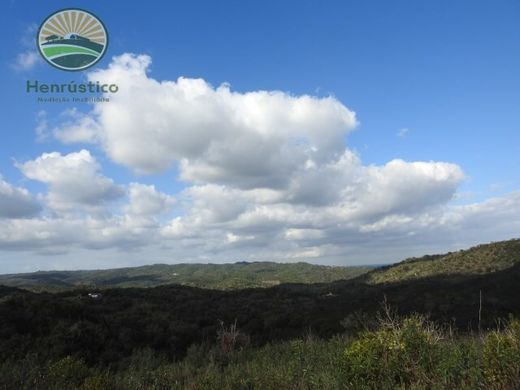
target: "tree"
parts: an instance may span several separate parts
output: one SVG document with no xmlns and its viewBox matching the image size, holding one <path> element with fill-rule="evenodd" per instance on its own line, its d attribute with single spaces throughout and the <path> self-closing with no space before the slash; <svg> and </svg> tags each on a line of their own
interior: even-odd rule
<svg viewBox="0 0 520 390">
<path fill-rule="evenodd" d="M 52 35 L 51 35 L 45 38 L 47 42 L 48 42 L 60 39 L 60 37 L 54 34 Z"/>
</svg>

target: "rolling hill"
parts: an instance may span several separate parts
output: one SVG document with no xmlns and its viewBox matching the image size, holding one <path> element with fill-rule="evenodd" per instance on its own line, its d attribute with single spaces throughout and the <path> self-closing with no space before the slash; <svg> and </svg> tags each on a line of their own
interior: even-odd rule
<svg viewBox="0 0 520 390">
<path fill-rule="evenodd" d="M 350 340 L 366 328 L 374 330 L 383 301 L 402 316 L 424 315 L 451 333 L 460 334 L 456 354 L 466 360 L 471 346 L 490 337 L 502 342 L 493 331 L 503 326 L 510 316 L 520 318 L 520 284 L 519 239 L 477 246 L 464 251 L 412 259 L 345 280 L 352 270 L 347 268 L 313 266 L 308 264 L 242 263 L 219 265 L 182 264 L 174 266 L 162 265 L 103 271 L 39 272 L 31 274 L 4 275 L 0 281 L 0 371 L 12 373 L 12 383 L 19 383 L 30 371 L 35 378 L 55 378 L 41 373 L 54 373 L 57 381 L 64 372 L 74 376 L 101 366 L 110 371 L 107 378 L 125 373 L 133 379 L 136 366 L 147 372 L 155 361 L 180 362 L 183 371 L 192 363 L 189 373 L 182 371 L 181 379 L 201 372 L 200 363 L 210 350 L 217 351 L 208 366 L 218 371 L 225 367 L 233 367 L 234 358 L 249 364 L 251 354 L 263 347 L 291 346 L 290 357 L 310 340 L 327 339 L 331 345 L 338 342 L 337 356 L 344 356 L 346 337 Z M 217 335 L 243 335 L 248 348 L 237 350 L 238 355 L 223 352 L 222 339 Z M 362 332 L 360 341 L 372 337 L 388 336 L 388 328 L 371 335 Z M 45 283 L 62 288 L 59 292 L 33 291 L 45 288 Z M 32 286 L 31 290 L 2 286 L 6 283 Z M 322 351 L 324 362 L 334 358 L 336 352 Z M 267 288 L 235 288 L 242 286 L 267 286 L 275 280 L 281 283 Z M 304 353 L 290 362 L 297 365 L 309 357 Z M 476 372 L 480 372 L 480 357 L 472 354 Z M 284 359 L 268 356 L 278 366 Z M 99 297 L 93 298 L 90 292 L 101 289 Z M 141 284 L 151 288 L 120 287 Z M 214 288 L 199 288 L 188 284 L 210 286 Z M 452 372 L 465 371 L 453 365 Z M 359 356 L 366 356 L 368 350 L 362 349 Z M 451 364 L 453 356 L 446 355 L 447 362 Z M 314 367 L 317 361 L 309 359 L 309 364 Z M 283 284 L 282 280 L 301 281 Z M 259 369 L 260 377 L 269 377 Z M 61 388 L 78 388 L 61 384 Z M 460 388 L 459 385 L 438 388 Z"/>
<path fill-rule="evenodd" d="M 337 267 L 314 265 L 306 263 L 240 262 L 231 264 L 178 264 L 172 265 L 160 264 L 138 267 L 102 270 L 76 271 L 44 271 L 20 274 L 0 275 L 0 285 L 38 290 L 38 289 L 55 290 L 67 289 L 77 287 L 101 288 L 128 287 L 152 287 L 169 284 L 177 284 L 186 286 L 222 290 L 261 287 L 269 287 L 285 283 L 325 283 L 340 280 L 348 280 L 370 271 L 374 267 Z"/>
<path fill-rule="evenodd" d="M 241 330 L 250 336 L 253 346 L 298 337 L 310 330 L 319 337 L 330 337 L 346 330 L 345 324 L 365 327 L 381 308 L 381 303 L 385 301 L 403 315 L 421 313 L 440 323 L 447 324 L 461 331 L 496 328 L 497 321 L 520 315 L 520 283 L 520 263 L 509 268 L 484 274 L 470 273 L 452 275 L 440 274 L 382 283 L 367 283 L 365 279 L 398 269 L 401 265 L 348 280 L 339 280 L 328 283 L 303 284 L 288 283 L 265 288 L 231 289 L 225 290 L 207 289 L 171 284 L 148 288 L 104 288 L 100 300 L 88 297 L 93 288 L 68 288 L 58 292 L 37 292 L 10 287 L 0 287 L 0 345 L 0 360 L 9 356 L 21 357 L 28 353 L 37 351 L 42 356 L 53 358 L 77 354 L 94 365 L 98 362 L 113 363 L 130 355 L 134 349 L 149 348 L 169 356 L 182 357 L 191 345 L 214 339 L 220 323 L 231 324 L 236 321 Z M 231 269 L 238 267 L 265 267 L 271 264 L 228 264 Z M 518 247 L 513 243 L 491 243 L 511 249 Z M 422 265 L 422 260 L 411 263 Z"/>
<path fill-rule="evenodd" d="M 364 280 L 370 283 L 390 283 L 431 277 L 446 276 L 453 278 L 471 275 L 483 275 L 504 270 L 520 264 L 520 238 L 511 240 L 479 245 L 466 250 L 462 250 L 439 255 L 428 255 L 418 258 L 411 258 L 396 264 L 376 269 L 365 275 Z"/>
<path fill-rule="evenodd" d="M 37 290 L 61 290 L 79 287 L 94 288 L 143 287 L 153 287 L 170 284 L 175 284 L 192 287 L 223 290 L 264 287 L 269 287 L 289 283 L 327 283 L 343 280 L 355 279 L 369 284 L 393 283 L 426 278 L 448 276 L 451 280 L 461 277 L 483 275 L 504 270 L 520 264 L 520 239 L 511 240 L 479 245 L 469 249 L 408 259 L 392 265 L 381 267 L 368 266 L 360 267 L 324 266 L 305 263 L 243 262 L 220 264 L 159 264 L 115 269 L 71 271 L 43 271 L 28 273 L 0 275 L 0 285 Z"/>
</svg>

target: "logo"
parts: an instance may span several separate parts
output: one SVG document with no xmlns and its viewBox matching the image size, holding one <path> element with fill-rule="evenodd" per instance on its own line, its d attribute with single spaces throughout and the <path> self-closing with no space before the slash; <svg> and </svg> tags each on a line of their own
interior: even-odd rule
<svg viewBox="0 0 520 390">
<path fill-rule="evenodd" d="M 47 17 L 39 28 L 37 36 L 37 45 L 42 56 L 48 63 L 57 68 L 68 71 L 75 71 L 84 70 L 96 64 L 105 54 L 108 44 L 108 33 L 102 21 L 91 13 L 80 9 L 71 8 L 58 11 Z"/>
</svg>

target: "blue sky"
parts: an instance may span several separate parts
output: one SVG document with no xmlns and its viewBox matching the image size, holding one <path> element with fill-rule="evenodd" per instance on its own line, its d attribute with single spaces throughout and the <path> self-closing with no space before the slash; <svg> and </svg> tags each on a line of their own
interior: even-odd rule
<svg viewBox="0 0 520 390">
<path fill-rule="evenodd" d="M 87 149 L 97 175 L 127 189 L 131 182 L 153 187 L 156 192 L 176 199 L 176 206 L 153 218 L 162 230 L 175 215 L 205 215 L 196 206 L 198 197 L 181 191 L 203 185 L 215 185 L 228 190 L 246 191 L 271 188 L 262 184 L 245 187 L 225 175 L 212 180 L 181 173 L 178 163 L 187 156 L 181 153 L 166 166 L 145 173 L 131 157 L 117 158 L 119 152 L 105 141 L 64 143 L 50 133 L 72 119 L 62 114 L 74 104 L 42 104 L 24 90 L 27 79 L 54 82 L 84 81 L 91 72 L 62 72 L 39 60 L 29 65 L 19 63 L 19 56 L 34 51 L 34 28 L 55 10 L 68 7 L 85 8 L 101 18 L 109 30 L 110 43 L 106 57 L 92 69 L 106 69 L 115 57 L 128 53 L 148 55 L 152 62 L 146 69 L 146 77 L 156 80 L 201 79 L 213 87 L 229 82 L 232 91 L 242 95 L 254 91 L 282 91 L 288 100 L 311 94 L 316 102 L 331 97 L 356 115 L 357 123 L 343 133 L 346 150 L 357 155 L 364 170 L 383 166 L 396 158 L 408 162 L 443 162 L 457 165 L 465 177 L 452 179 L 457 183 L 439 190 L 443 195 L 420 203 L 424 209 L 387 208 L 378 218 L 432 217 L 432 206 L 444 208 L 446 215 L 455 212 L 450 207 L 487 204 L 490 199 L 504 199 L 504 209 L 518 206 L 511 199 L 520 188 L 520 144 L 518 112 L 520 101 L 520 4 L 516 1 L 372 1 L 357 2 L 331 1 L 326 3 L 314 1 L 210 2 L 125 2 L 124 7 L 101 1 L 47 2 L 7 1 L 2 3 L 4 45 L 0 54 L 2 91 L 0 97 L 3 108 L 0 150 L 0 175 L 10 187 L 28 190 L 44 211 L 29 218 L 70 218 L 71 210 L 89 214 L 81 205 L 68 207 L 66 217 L 50 203 L 50 184 L 20 169 L 21 165 L 53 151 L 64 157 Z M 260 238 L 258 234 L 239 231 L 237 225 L 226 225 L 221 232 L 234 243 L 259 240 L 254 246 L 230 249 L 191 243 L 185 253 L 186 244 L 174 240 L 163 251 L 164 241 L 158 240 L 154 248 L 142 247 L 130 256 L 117 244 L 95 249 L 71 238 L 48 253 L 45 242 L 31 250 L 22 239 L 14 248 L 8 243 L 15 233 L 0 235 L 0 272 L 60 267 L 88 268 L 92 265 L 82 260 L 72 264 L 67 259 L 81 251 L 80 259 L 94 257 L 103 259 L 93 265 L 99 267 L 153 261 L 228 261 L 242 258 L 255 259 L 265 240 L 303 234 L 310 242 L 265 250 L 269 259 L 298 248 L 303 255 L 286 258 L 340 264 L 395 261 L 405 256 L 518 236 L 515 223 L 498 230 L 453 238 L 452 232 L 437 241 L 438 233 L 424 233 L 420 243 L 404 240 L 391 251 L 370 249 L 368 237 L 346 241 L 343 247 L 339 238 L 352 232 L 331 233 L 331 228 L 295 224 L 284 226 L 278 235 Z M 116 207 L 125 202 L 125 197 L 102 202 L 107 211 L 122 216 Z M 47 139 L 37 140 L 35 129 L 45 116 Z M 357 233 L 376 221 L 373 216 L 354 225 Z M 96 118 L 90 105 L 76 106 L 77 111 Z M 297 195 L 286 193 L 285 200 L 270 205 L 287 205 Z M 248 206 L 269 206 L 255 198 Z M 116 132 L 100 121 L 101 132 Z M 377 239 L 397 241 L 391 234 Z M 398 176 L 394 182 L 409 182 Z M 208 242 L 201 231 L 200 242 Z M 208 232 L 214 225 L 199 228 Z"/>
</svg>

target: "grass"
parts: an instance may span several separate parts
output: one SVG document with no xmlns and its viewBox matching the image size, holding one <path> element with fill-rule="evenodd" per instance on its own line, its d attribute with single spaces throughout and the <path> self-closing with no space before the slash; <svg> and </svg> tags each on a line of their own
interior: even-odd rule
<svg viewBox="0 0 520 390">
<path fill-rule="evenodd" d="M 45 47 L 42 49 L 47 57 L 54 57 L 66 55 L 81 54 L 86 54 L 91 55 L 95 57 L 99 57 L 99 53 L 91 49 L 85 48 L 79 46 L 63 45 L 53 45 L 55 46 Z"/>
</svg>

